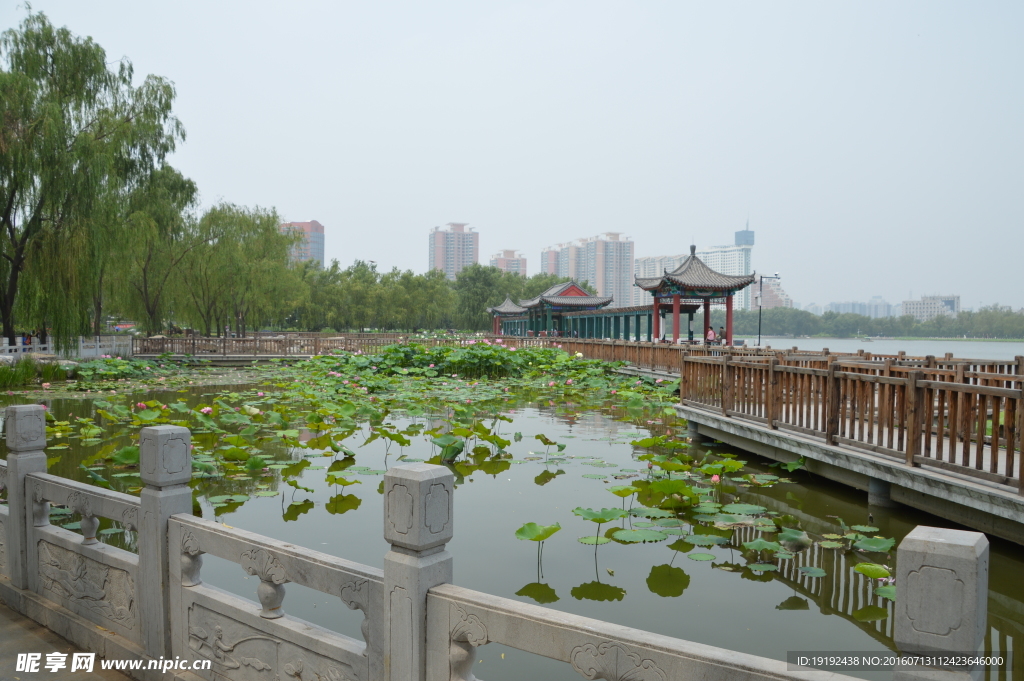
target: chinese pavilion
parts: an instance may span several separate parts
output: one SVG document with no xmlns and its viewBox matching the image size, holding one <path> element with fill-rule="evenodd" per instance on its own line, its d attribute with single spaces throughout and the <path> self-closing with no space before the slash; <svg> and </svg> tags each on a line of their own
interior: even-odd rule
<svg viewBox="0 0 1024 681">
<path fill-rule="evenodd" d="M 567 281 L 551 287 L 532 299 L 522 300 L 517 304 L 507 297 L 503 303 L 487 310 L 492 314 L 494 334 L 524 335 L 547 335 L 554 332 L 564 336 L 568 329 L 565 318 L 569 313 L 588 310 L 597 310 L 606 306 L 612 302 L 613 297 L 592 296 L 574 281 Z"/>
<path fill-rule="evenodd" d="M 672 310 L 672 342 L 678 342 L 680 335 L 680 310 L 684 306 L 693 311 L 698 300 L 703 303 L 704 315 L 704 339 L 711 327 L 710 316 L 711 300 L 724 299 L 726 310 L 726 345 L 733 345 L 733 296 L 755 280 L 755 275 L 727 275 L 714 271 L 696 256 L 696 246 L 691 244 L 690 255 L 672 272 L 666 271 L 662 276 L 649 278 L 635 277 L 635 285 L 651 293 L 653 298 L 653 338 L 660 338 L 660 315 L 658 311 L 670 299 Z"/>
</svg>

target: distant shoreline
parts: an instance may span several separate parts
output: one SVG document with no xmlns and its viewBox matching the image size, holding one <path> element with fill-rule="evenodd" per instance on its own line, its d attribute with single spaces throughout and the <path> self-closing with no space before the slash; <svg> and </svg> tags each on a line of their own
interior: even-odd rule
<svg viewBox="0 0 1024 681">
<path fill-rule="evenodd" d="M 951 337 L 867 337 L 870 341 L 888 341 L 892 340 L 907 341 L 946 341 L 969 342 L 990 342 L 1019 343 L 1024 342 L 1024 338 L 973 338 Z M 810 339 L 821 340 L 860 340 L 866 338 L 861 336 L 845 337 L 821 337 L 817 336 L 807 337 L 779 336 L 771 336 L 761 335 L 762 340 L 768 339 L 781 340 L 806 340 Z M 756 335 L 736 335 L 737 338 L 756 338 Z"/>
</svg>

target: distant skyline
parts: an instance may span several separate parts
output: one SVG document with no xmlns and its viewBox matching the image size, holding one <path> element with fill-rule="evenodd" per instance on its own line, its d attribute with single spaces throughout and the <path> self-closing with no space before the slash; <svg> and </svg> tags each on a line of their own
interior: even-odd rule
<svg viewBox="0 0 1024 681">
<path fill-rule="evenodd" d="M 423 234 L 435 226 L 460 221 L 477 228 L 482 254 L 513 248 L 536 262 L 543 247 L 583 235 L 618 231 L 633 238 L 637 255 L 667 255 L 728 243 L 748 219 L 758 238 L 753 265 L 760 272 L 782 272 L 785 291 L 802 305 L 883 296 L 893 302 L 932 293 L 961 295 L 965 309 L 996 303 L 1024 308 L 1019 272 L 1024 241 L 1024 40 L 1024 2 L 811 3 L 574 2 L 308 3 L 33 0 L 32 7 L 77 34 L 91 36 L 108 51 L 108 61 L 131 58 L 138 81 L 149 73 L 168 77 L 177 87 L 175 110 L 189 136 L 169 161 L 198 184 L 204 207 L 220 201 L 277 208 L 284 222 L 316 219 L 325 225 L 325 256 L 347 266 L 357 258 L 424 273 Z M 24 4 L 9 2 L 0 7 L 0 27 L 11 28 L 25 18 Z"/>
</svg>

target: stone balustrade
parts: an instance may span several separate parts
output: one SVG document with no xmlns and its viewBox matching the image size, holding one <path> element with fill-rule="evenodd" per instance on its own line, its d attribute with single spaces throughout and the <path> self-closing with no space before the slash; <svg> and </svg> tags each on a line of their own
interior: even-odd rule
<svg viewBox="0 0 1024 681">
<path fill-rule="evenodd" d="M 144 428 L 140 434 L 140 472 L 145 486 L 138 498 L 45 474 L 45 411 L 38 405 L 7 408 L 8 461 L 0 466 L 0 487 L 7 490 L 7 506 L 0 505 L 0 597 L 13 608 L 53 630 L 80 647 L 113 659 L 138 659 L 155 667 L 131 672 L 136 679 L 235 681 L 276 678 L 370 681 L 473 681 L 477 647 L 493 642 L 560 661 L 588 679 L 666 681 L 670 679 L 838 681 L 849 678 L 829 672 L 791 668 L 784 662 L 678 639 L 469 590 L 452 584 L 453 556 L 445 549 L 454 532 L 454 477 L 447 468 L 420 463 L 392 467 L 384 477 L 385 540 L 391 545 L 381 570 L 191 515 L 190 431 L 173 425 Z M 989 542 L 979 533 L 919 527 L 899 546 L 895 638 L 903 651 L 979 650 L 985 629 Z M 363 615 L 362 642 L 289 615 L 286 585 L 296 584 L 330 595 Z M 202 564 L 206 554 L 237 564 L 239 574 L 259 577 L 253 600 L 237 597 L 203 581 Z M 95 541 L 97 518 L 108 518 L 138 532 L 138 555 Z M 83 518 L 81 534 L 49 525 L 50 503 L 71 508 Z M 904 671 L 902 678 L 969 678 L 964 674 L 922 668 Z M 162 659 L 201 663 L 191 671 L 159 672 Z"/>
</svg>

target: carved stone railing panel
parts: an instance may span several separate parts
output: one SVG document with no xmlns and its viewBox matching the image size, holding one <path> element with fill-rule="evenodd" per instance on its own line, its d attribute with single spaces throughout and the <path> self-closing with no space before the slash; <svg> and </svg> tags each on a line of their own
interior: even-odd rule
<svg viewBox="0 0 1024 681">
<path fill-rule="evenodd" d="M 0 575 L 8 576 L 7 569 L 7 541 L 8 511 L 6 507 L 0 506 Z"/>
<path fill-rule="evenodd" d="M 31 590 L 100 626 L 115 632 L 135 643 L 141 642 L 141 626 L 138 602 L 138 558 L 135 554 L 104 544 L 84 545 L 77 534 L 57 527 L 48 526 L 34 528 L 32 536 L 34 551 L 29 555 L 30 584 Z"/>
<path fill-rule="evenodd" d="M 743 681 L 790 679 L 821 681 L 846 677 L 819 671 L 788 671 L 784 662 L 669 637 L 486 594 L 447 584 L 431 588 L 428 597 L 428 630 L 427 681 L 472 681 L 473 648 L 493 642 L 567 663 L 584 678 L 612 681 L 665 681 L 687 678 L 725 679 Z"/>
<path fill-rule="evenodd" d="M 169 520 L 169 545 L 180 553 L 180 559 L 171 561 L 172 647 L 175 655 L 209 657 L 214 649 L 229 653 L 235 662 L 213 658 L 213 672 L 230 679 L 264 678 L 255 673 L 260 664 L 242 662 L 241 657 L 254 657 L 274 666 L 281 679 L 382 679 L 381 655 L 372 653 L 383 639 L 381 609 L 370 606 L 383 601 L 383 571 L 182 513 Z M 365 614 L 361 628 L 364 643 L 283 614 L 283 585 L 292 582 L 338 597 L 349 609 L 359 609 Z M 238 564 L 242 570 L 261 579 L 256 591 L 262 608 L 202 582 L 201 573 L 202 554 L 209 554 Z M 243 639 L 248 641 L 239 655 L 225 649 Z M 221 627 L 221 643 L 214 643 L 217 625 Z M 271 655 L 276 662 L 267 662 L 266 657 Z"/>
<path fill-rule="evenodd" d="M 362 643 L 289 616 L 271 620 L 260 616 L 246 600 L 207 585 L 198 585 L 191 588 L 180 588 L 187 595 L 182 613 L 175 613 L 172 639 L 174 655 L 194 661 L 211 660 L 211 670 L 194 672 L 209 680 L 254 681 L 277 677 L 280 681 L 322 679 L 326 681 L 368 681 L 379 678 L 370 675 L 368 659 Z"/>
</svg>

